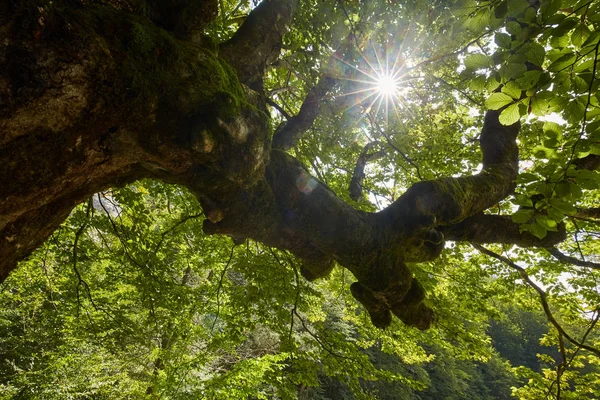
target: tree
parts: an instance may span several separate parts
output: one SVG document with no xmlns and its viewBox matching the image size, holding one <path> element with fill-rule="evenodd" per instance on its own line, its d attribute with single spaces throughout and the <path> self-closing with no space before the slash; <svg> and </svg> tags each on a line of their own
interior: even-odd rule
<svg viewBox="0 0 600 400">
<path fill-rule="evenodd" d="M 392 324 L 392 313 L 405 324 L 425 330 L 434 323 L 434 305 L 439 323 L 451 321 L 449 303 L 440 308 L 440 286 L 435 277 L 442 262 L 467 251 L 473 262 L 490 263 L 482 254 L 515 271 L 536 292 L 557 335 L 563 361 L 557 370 L 558 392 L 566 361 L 565 340 L 598 356 L 598 348 L 586 342 L 597 321 L 599 297 L 593 283 L 598 271 L 596 232 L 600 158 L 597 86 L 599 4 L 587 1 L 387 2 L 307 2 L 267 0 L 252 9 L 246 2 L 126 1 L 4 1 L 0 6 L 0 168 L 5 179 L 0 182 L 0 268 L 2 280 L 54 232 L 76 206 L 100 191 L 150 178 L 189 189 L 203 208 L 205 233 L 227 235 L 237 243 L 250 239 L 291 253 L 301 261 L 300 273 L 309 280 L 327 276 L 337 263 L 356 277 L 350 292 L 366 309 L 374 326 L 384 328 Z M 578 338 L 563 328 L 564 323 L 585 327 Z M 554 295 L 565 301 L 558 313 L 548 304 Z M 512 260 L 517 255 L 520 262 L 537 263 L 532 271 Z M 378 210 L 373 203 L 383 196 L 388 204 Z M 331 173 L 341 162 L 349 174 Z M 435 260 L 437 266 L 428 270 L 417 265 Z M 554 112 L 563 118 L 560 124 L 546 118 Z M 399 187 L 383 187 L 394 180 Z M 492 250 L 483 244 L 501 245 Z M 77 264 L 76 250 L 70 262 Z M 393 89 L 385 94 L 385 83 Z"/>
</svg>

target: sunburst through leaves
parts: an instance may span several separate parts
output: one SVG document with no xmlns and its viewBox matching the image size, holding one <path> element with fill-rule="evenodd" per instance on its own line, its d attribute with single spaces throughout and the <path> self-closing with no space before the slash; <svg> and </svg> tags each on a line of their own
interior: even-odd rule
<svg viewBox="0 0 600 400">
<path fill-rule="evenodd" d="M 358 121 L 366 114 L 372 112 L 379 114 L 383 112 L 386 121 L 392 116 L 398 117 L 400 112 L 406 108 L 405 97 L 409 90 L 407 83 L 411 78 L 409 74 L 411 70 L 403 56 L 400 48 L 396 52 L 390 51 L 386 48 L 378 49 L 372 44 L 369 51 L 363 52 L 356 48 L 357 56 L 354 60 L 344 59 L 334 56 L 337 64 L 333 74 L 336 78 L 347 82 L 343 87 L 343 91 L 339 96 L 344 99 L 346 111 L 352 111 Z"/>
</svg>

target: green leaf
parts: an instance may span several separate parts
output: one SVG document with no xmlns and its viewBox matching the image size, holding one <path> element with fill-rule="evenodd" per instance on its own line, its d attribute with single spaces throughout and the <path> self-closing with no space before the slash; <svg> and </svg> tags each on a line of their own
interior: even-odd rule
<svg viewBox="0 0 600 400">
<path fill-rule="evenodd" d="M 479 75 L 472 78 L 469 82 L 469 87 L 471 90 L 478 91 L 482 91 L 485 89 L 486 83 L 486 77 L 483 75 Z"/>
<path fill-rule="evenodd" d="M 578 24 L 579 20 L 578 18 L 574 17 L 570 17 L 561 22 L 558 26 L 558 27 L 552 29 L 552 36 L 556 37 L 565 35 L 568 32 L 572 29 Z"/>
<path fill-rule="evenodd" d="M 535 210 L 531 209 L 520 209 L 511 216 L 513 222 L 518 223 L 525 223 L 529 221 L 534 216 Z"/>
<path fill-rule="evenodd" d="M 559 24 L 567 18 L 565 14 L 559 13 L 552 15 L 545 20 L 545 24 L 549 26 L 553 25 L 557 25 Z"/>
<path fill-rule="evenodd" d="M 586 132 L 591 135 L 597 131 L 599 131 L 600 129 L 600 119 L 597 119 L 597 120 L 590 122 L 586 125 Z"/>
<path fill-rule="evenodd" d="M 562 132 L 562 127 L 558 123 L 550 121 L 545 121 L 543 125 L 543 130 L 546 135 L 553 138 L 557 138 L 561 136 Z"/>
<path fill-rule="evenodd" d="M 546 52 L 543 46 L 537 43 L 533 43 L 531 47 L 526 54 L 528 61 L 536 65 L 541 67 L 544 63 L 545 57 Z"/>
<path fill-rule="evenodd" d="M 570 203 L 562 199 L 558 198 L 552 198 L 549 200 L 549 204 L 553 207 L 567 215 L 571 215 L 575 213 L 576 212 L 576 208 Z"/>
<path fill-rule="evenodd" d="M 526 172 L 522 172 L 524 173 L 520 173 L 517 177 L 517 183 L 520 183 L 525 184 L 533 182 L 541 180 L 540 179 L 540 177 L 535 174 L 530 173 Z"/>
<path fill-rule="evenodd" d="M 507 64 L 507 75 L 508 79 L 516 79 L 522 76 L 527 71 L 527 67 L 524 63 L 518 62 L 511 62 Z"/>
<path fill-rule="evenodd" d="M 546 96 L 538 95 L 531 98 L 531 109 L 534 114 L 539 116 L 543 116 L 551 112 L 551 107 L 549 99 Z"/>
<path fill-rule="evenodd" d="M 556 221 L 545 215 L 537 215 L 535 218 L 537 224 L 545 229 L 545 230 L 550 231 L 557 231 L 557 225 Z"/>
<path fill-rule="evenodd" d="M 587 92 L 589 88 L 589 85 L 581 76 L 575 75 L 573 77 L 572 75 L 571 86 L 572 90 L 576 93 L 579 94 Z"/>
<path fill-rule="evenodd" d="M 549 65 L 548 70 L 552 72 L 557 72 L 563 70 L 568 67 L 572 65 L 576 61 L 577 57 L 577 55 L 573 53 L 569 53 L 562 56 L 551 64 Z"/>
<path fill-rule="evenodd" d="M 505 17 L 508 12 L 508 5 L 506 1 L 502 1 L 501 3 L 497 5 L 494 9 L 494 15 L 496 19 L 501 19 Z"/>
<path fill-rule="evenodd" d="M 542 19 L 545 23 L 549 25 L 554 24 L 559 22 L 549 22 L 548 19 L 558 15 L 564 17 L 564 14 L 557 14 L 557 12 L 561 7 L 562 0 L 542 0 L 540 6 L 540 11 Z"/>
<path fill-rule="evenodd" d="M 551 206 L 547 208 L 548 216 L 554 220 L 557 221 L 561 221 L 563 218 L 564 220 L 565 215 L 563 212 L 554 207 Z"/>
<path fill-rule="evenodd" d="M 518 100 L 521 96 L 522 91 L 518 84 L 517 83 L 513 81 L 509 81 L 501 89 L 502 93 L 506 94 L 512 97 L 513 99 Z"/>
<path fill-rule="evenodd" d="M 533 203 L 530 197 L 523 194 L 515 194 L 513 199 L 510 201 L 514 204 L 526 207 L 533 207 Z"/>
<path fill-rule="evenodd" d="M 522 76 L 516 79 L 516 81 L 523 90 L 527 90 L 535 87 L 539 80 L 543 72 L 538 70 L 534 70 L 532 71 L 528 71 L 524 72 Z"/>
<path fill-rule="evenodd" d="M 585 24 L 581 23 L 575 29 L 572 33 L 571 36 L 571 42 L 576 46 L 581 46 L 587 39 L 590 35 L 591 33 L 589 29 Z"/>
<path fill-rule="evenodd" d="M 535 223 L 530 225 L 529 227 L 529 231 L 535 236 L 540 239 L 543 239 L 547 234 L 547 229 L 537 223 L 537 219 Z"/>
<path fill-rule="evenodd" d="M 466 57 L 465 62 L 465 67 L 468 69 L 474 70 L 491 67 L 491 59 L 487 56 L 483 54 L 471 54 Z"/>
<path fill-rule="evenodd" d="M 521 34 L 522 30 L 521 25 L 517 22 L 513 21 L 506 23 L 506 29 L 509 34 L 518 36 L 519 35 Z"/>
<path fill-rule="evenodd" d="M 497 89 L 500 85 L 499 77 L 495 76 L 498 74 L 491 74 L 487 79 L 485 89 L 489 91 L 493 91 Z"/>
<path fill-rule="evenodd" d="M 506 49 L 510 49 L 511 45 L 511 39 L 510 35 L 503 33 L 500 32 L 495 34 L 495 42 L 498 46 Z"/>
<path fill-rule="evenodd" d="M 585 106 L 578 98 L 573 101 L 569 102 L 566 108 L 563 116 L 566 120 L 570 122 L 575 123 L 582 120 L 584 115 L 585 110 Z"/>
<path fill-rule="evenodd" d="M 511 15 L 516 15 L 520 14 L 525 11 L 528 7 L 527 3 L 521 0 L 508 0 L 508 9 Z"/>
<path fill-rule="evenodd" d="M 500 123 L 504 125 L 511 125 L 515 123 L 520 120 L 519 104 L 515 103 L 516 104 L 512 104 L 502 111 L 499 117 Z"/>
<path fill-rule="evenodd" d="M 487 108 L 493 110 L 497 110 L 513 102 L 513 99 L 509 96 L 503 93 L 494 93 L 486 100 L 485 104 Z"/>
<path fill-rule="evenodd" d="M 583 196 L 583 192 L 580 186 L 575 183 L 570 183 L 570 190 L 572 199 L 576 200 L 581 198 Z"/>
</svg>

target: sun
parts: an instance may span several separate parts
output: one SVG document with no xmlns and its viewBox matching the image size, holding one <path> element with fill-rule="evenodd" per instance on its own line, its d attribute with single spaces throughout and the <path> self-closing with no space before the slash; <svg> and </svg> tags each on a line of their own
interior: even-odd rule
<svg viewBox="0 0 600 400">
<path fill-rule="evenodd" d="M 401 118 L 402 109 L 410 113 L 405 99 L 410 89 L 408 82 L 417 78 L 412 73 L 413 69 L 411 59 L 415 49 L 397 48 L 391 44 L 381 45 L 371 42 L 370 45 L 365 46 L 364 51 L 357 48 L 358 57 L 353 56 L 347 59 L 335 54 L 331 57 L 337 61 L 333 65 L 331 76 L 346 82 L 341 94 L 336 95 L 342 97 L 347 97 L 347 106 L 344 111 L 351 115 L 356 122 L 360 121 L 368 112 L 377 115 L 380 111 L 384 113 L 386 124 L 390 116 Z"/>
<path fill-rule="evenodd" d="M 375 88 L 378 93 L 383 96 L 390 97 L 397 95 L 399 88 L 399 82 L 395 79 L 393 75 L 388 73 L 380 75 L 377 79 Z"/>
</svg>

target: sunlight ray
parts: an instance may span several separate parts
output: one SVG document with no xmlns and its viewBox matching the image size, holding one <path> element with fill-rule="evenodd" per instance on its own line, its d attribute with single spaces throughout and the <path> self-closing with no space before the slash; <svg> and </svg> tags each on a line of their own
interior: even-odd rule
<svg viewBox="0 0 600 400">
<path fill-rule="evenodd" d="M 372 75 L 370 74 L 365 71 L 363 71 L 359 68 L 351 64 L 340 58 L 334 54 L 333 57 L 349 67 L 367 76 L 372 79 L 377 79 Z"/>
<path fill-rule="evenodd" d="M 372 91 L 376 92 L 377 91 L 376 88 L 364 88 L 366 89 L 362 89 L 346 93 L 340 94 L 339 97 L 347 96 L 355 94 L 363 93 Z"/>
<path fill-rule="evenodd" d="M 343 112 L 346 112 L 355 107 L 363 103 L 368 99 L 375 95 L 379 96 L 380 94 L 375 91 L 372 91 L 374 92 L 370 94 L 356 103 L 343 110 Z"/>
</svg>

